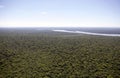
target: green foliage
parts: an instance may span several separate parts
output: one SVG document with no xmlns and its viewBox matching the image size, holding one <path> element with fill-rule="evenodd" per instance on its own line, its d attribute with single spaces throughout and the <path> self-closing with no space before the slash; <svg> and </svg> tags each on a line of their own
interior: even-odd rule
<svg viewBox="0 0 120 78">
<path fill-rule="evenodd" d="M 0 78 L 120 78 L 120 38 L 118 37 L 105 37 L 99 36 L 79 35 L 73 34 L 67 33 L 69 34 L 64 33 L 60 33 L 48 31 L 37 32 L 33 31 L 1 31 L 0 34 Z"/>
</svg>

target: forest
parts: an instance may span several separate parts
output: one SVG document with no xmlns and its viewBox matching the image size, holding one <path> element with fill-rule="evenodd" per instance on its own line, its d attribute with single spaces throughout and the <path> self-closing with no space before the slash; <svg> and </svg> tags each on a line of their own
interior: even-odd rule
<svg viewBox="0 0 120 78">
<path fill-rule="evenodd" d="M 0 29 L 0 78 L 120 78 L 120 37 L 96 36 L 71 33 L 58 32 L 54 32 L 49 30 L 42 30 L 38 31 L 33 29 L 11 29 L 7 28 L 9 29 Z"/>
</svg>

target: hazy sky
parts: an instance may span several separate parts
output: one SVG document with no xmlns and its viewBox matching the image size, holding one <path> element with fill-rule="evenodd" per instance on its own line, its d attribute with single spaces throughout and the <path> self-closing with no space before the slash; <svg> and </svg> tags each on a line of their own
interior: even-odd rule
<svg viewBox="0 0 120 78">
<path fill-rule="evenodd" d="M 120 0 L 0 0 L 0 27 L 5 27 L 5 26 L 9 27 L 12 26 L 14 27 L 19 26 L 17 27 L 23 26 L 21 27 L 28 26 L 49 26 L 72 26 L 77 27 L 75 26 L 90 27 L 109 27 L 115 26 L 120 27 Z"/>
</svg>

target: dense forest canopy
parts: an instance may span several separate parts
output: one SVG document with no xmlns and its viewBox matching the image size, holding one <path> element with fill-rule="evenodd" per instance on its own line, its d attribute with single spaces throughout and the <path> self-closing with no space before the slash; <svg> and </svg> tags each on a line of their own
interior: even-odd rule
<svg viewBox="0 0 120 78">
<path fill-rule="evenodd" d="M 0 78 L 120 78 L 120 37 L 113 37 L 97 36 L 78 34 L 73 33 L 55 32 L 45 29 L 39 31 L 32 29 L 0 29 Z"/>
</svg>

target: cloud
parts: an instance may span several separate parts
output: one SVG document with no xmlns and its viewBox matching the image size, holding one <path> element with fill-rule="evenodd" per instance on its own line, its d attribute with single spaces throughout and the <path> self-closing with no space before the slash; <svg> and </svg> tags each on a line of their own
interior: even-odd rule
<svg viewBox="0 0 120 78">
<path fill-rule="evenodd" d="M 41 15 L 47 15 L 47 12 L 43 12 L 45 11 L 41 12 Z"/>
<path fill-rule="evenodd" d="M 4 5 L 0 5 L 0 8 L 4 8 Z"/>
</svg>

